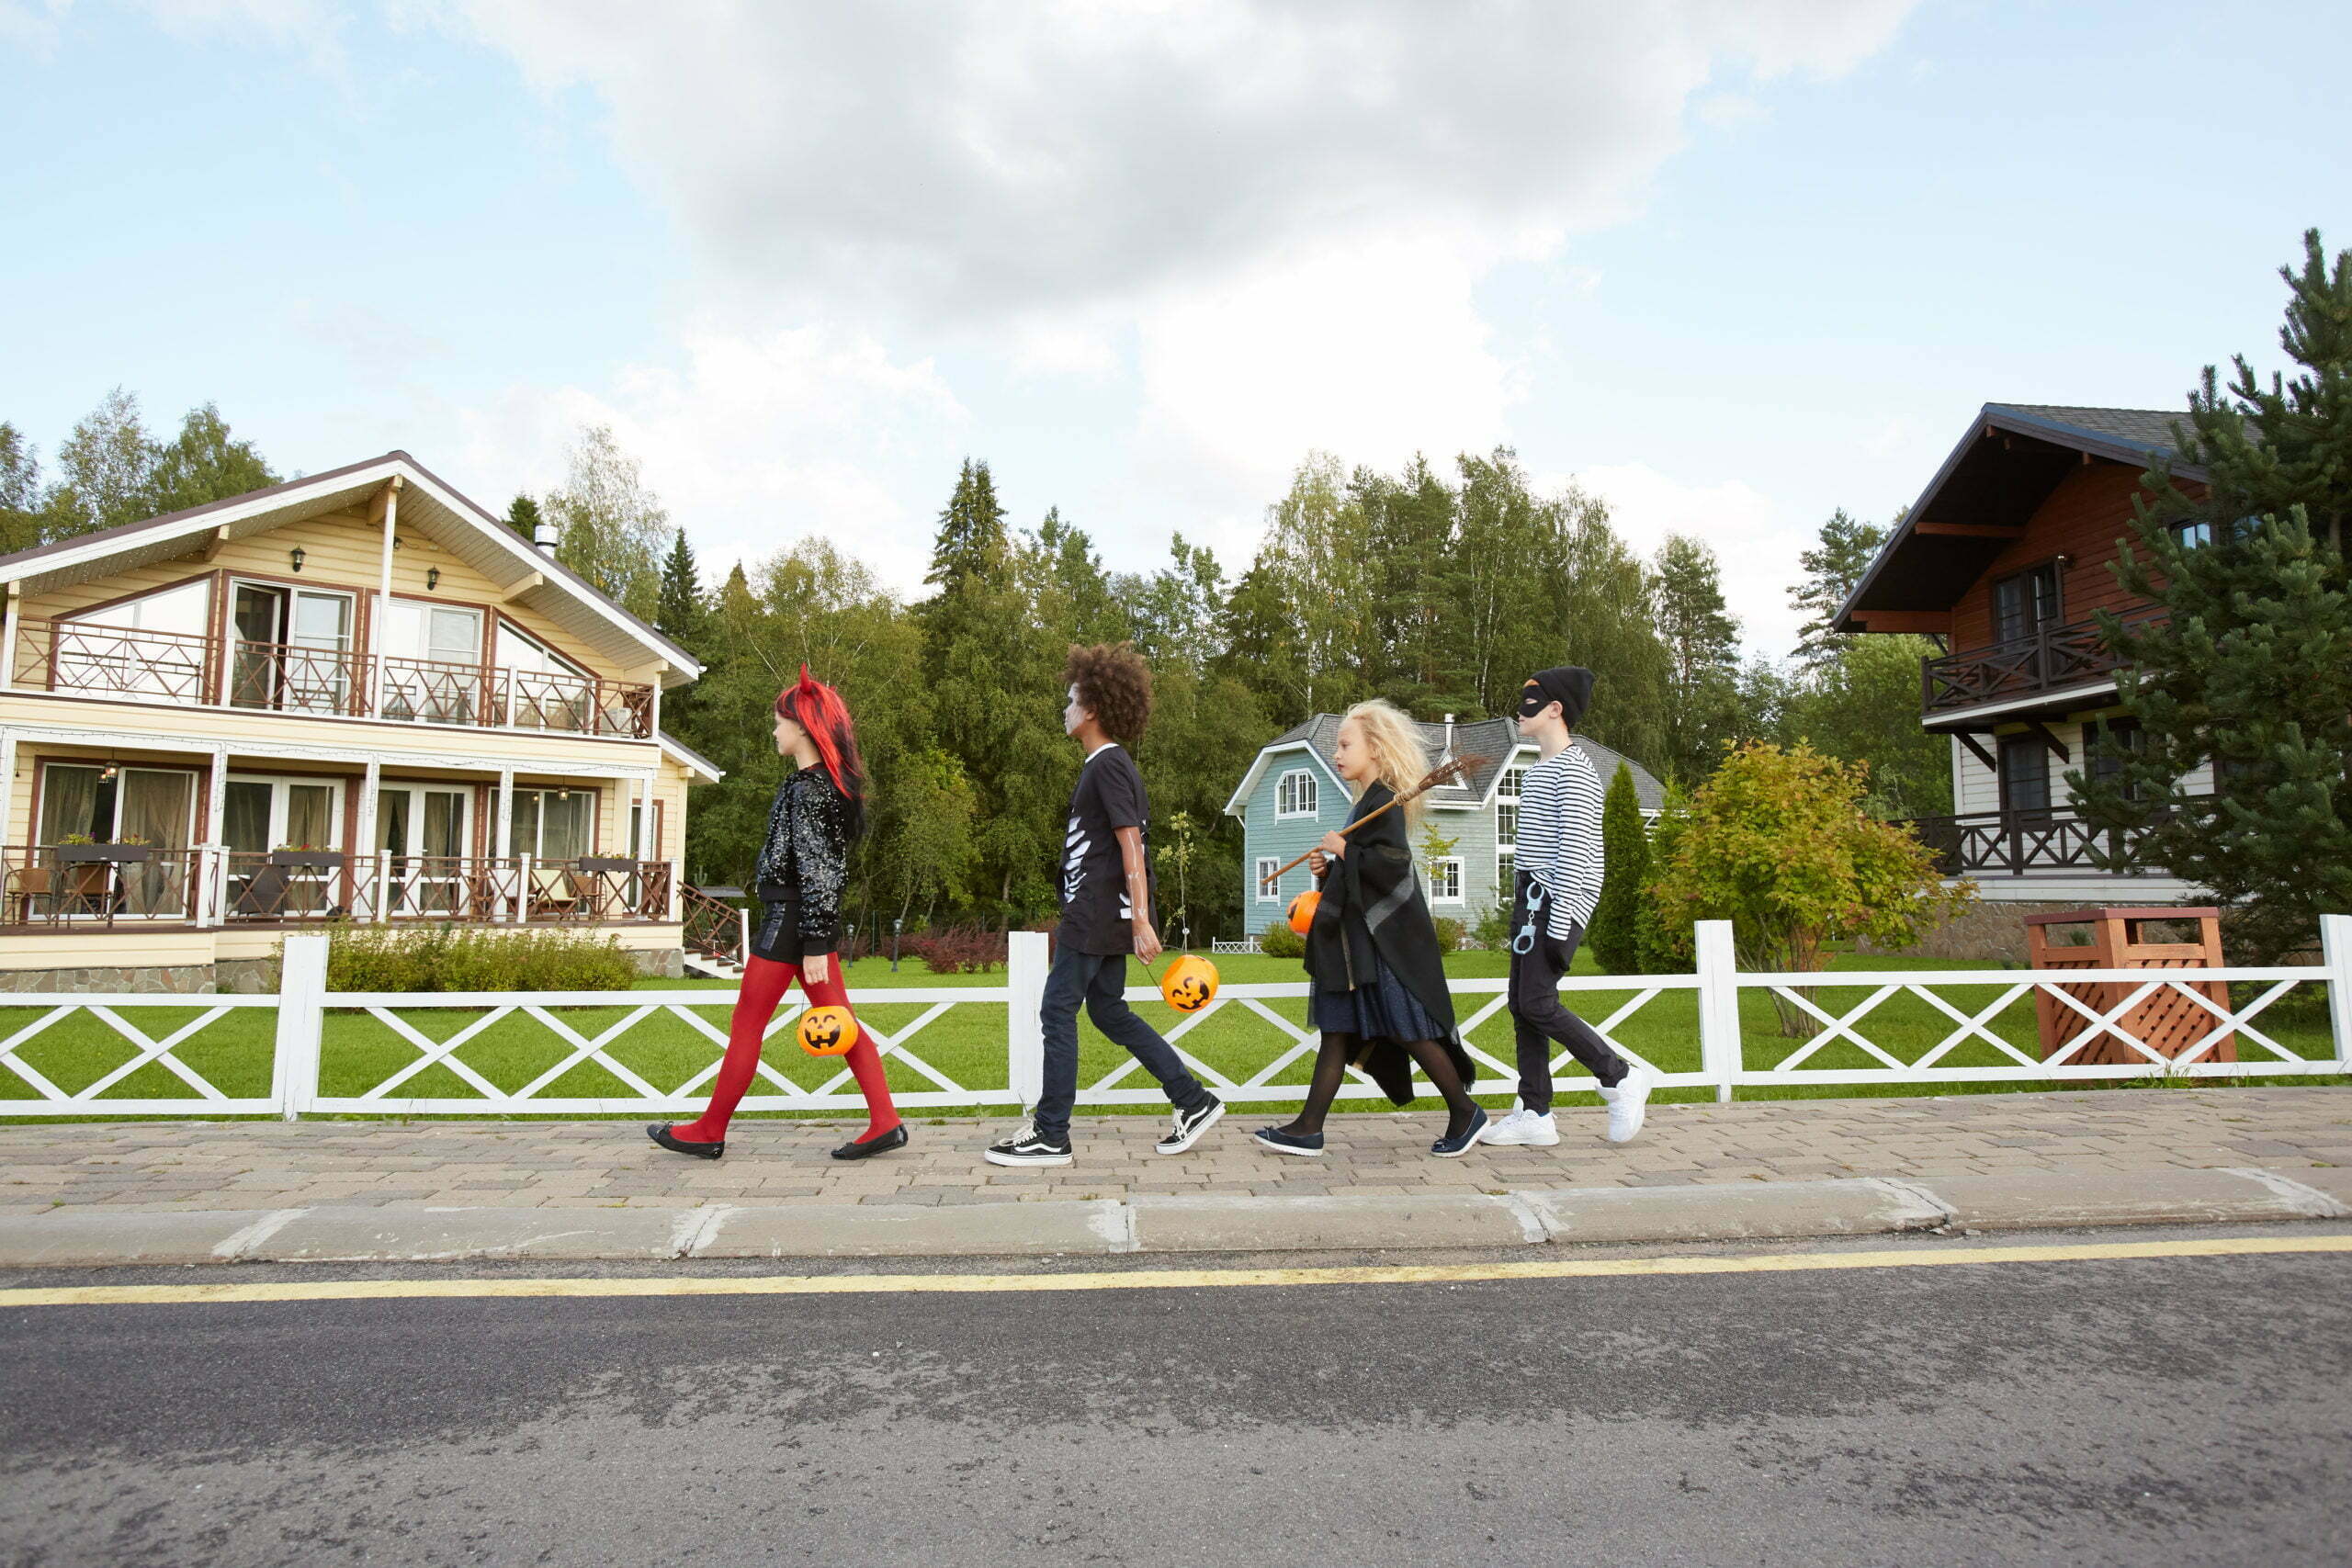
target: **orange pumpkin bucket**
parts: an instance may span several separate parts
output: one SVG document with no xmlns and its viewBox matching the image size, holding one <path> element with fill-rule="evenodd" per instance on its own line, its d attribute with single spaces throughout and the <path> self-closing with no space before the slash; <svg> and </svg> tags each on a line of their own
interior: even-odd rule
<svg viewBox="0 0 2352 1568">
<path fill-rule="evenodd" d="M 852 1049 L 859 1038 L 859 1027 L 850 1009 L 839 1006 L 821 1006 L 806 1010 L 797 1022 L 797 1037 L 802 1048 L 811 1055 L 827 1056 L 844 1055 Z"/>
<path fill-rule="evenodd" d="M 1218 976 L 1215 966 L 1206 960 L 1195 955 L 1186 955 L 1169 966 L 1159 984 L 1163 998 L 1173 1010 L 1187 1013 L 1198 1012 L 1214 999 L 1218 987 Z"/>
<path fill-rule="evenodd" d="M 1318 891 L 1309 890 L 1297 895 L 1288 907 L 1288 924 L 1295 932 L 1305 936 L 1309 931 L 1321 896 Z"/>
</svg>

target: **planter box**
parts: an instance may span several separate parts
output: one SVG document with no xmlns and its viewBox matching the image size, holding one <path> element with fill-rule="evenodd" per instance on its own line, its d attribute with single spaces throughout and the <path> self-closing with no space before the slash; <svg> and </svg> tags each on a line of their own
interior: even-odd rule
<svg viewBox="0 0 2352 1568">
<path fill-rule="evenodd" d="M 55 848 L 56 857 L 64 864 L 99 862 L 119 863 L 141 863 L 148 860 L 153 852 L 150 846 L 111 844 L 91 844 L 87 845 L 62 845 Z"/>
<path fill-rule="evenodd" d="M 334 870 L 341 869 L 345 858 L 342 852 L 302 850 L 299 851 L 273 851 L 269 857 L 269 864 L 281 867 Z"/>
<path fill-rule="evenodd" d="M 580 871 L 594 874 L 618 873 L 632 874 L 639 870 L 639 862 L 625 857 L 583 857 L 573 863 Z"/>
</svg>

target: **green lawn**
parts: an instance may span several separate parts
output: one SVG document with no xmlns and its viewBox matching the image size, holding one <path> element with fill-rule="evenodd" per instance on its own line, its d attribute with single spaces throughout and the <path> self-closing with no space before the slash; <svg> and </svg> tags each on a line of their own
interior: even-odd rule
<svg viewBox="0 0 2352 1568">
<path fill-rule="evenodd" d="M 967 1089 L 1003 1089 L 1005 1016 L 1001 1005 L 958 1003 L 909 1040 L 910 1051 Z M 232 1010 L 178 1049 L 179 1058 L 231 1097 L 267 1095 L 274 1015 L 266 1010 Z M 418 1058 L 416 1049 L 384 1022 L 362 1012 L 329 1012 L 320 1088 L 328 1096 L 356 1096 Z M 89 1013 L 74 1013 L 18 1048 L 15 1055 L 69 1092 L 88 1085 L 134 1055 L 133 1046 Z M 511 1093 L 562 1063 L 571 1048 L 539 1021 L 514 1014 L 483 1030 L 456 1053 L 476 1073 Z M 718 1045 L 675 1015 L 661 1015 L 635 1027 L 609 1055 L 664 1092 L 686 1082 L 716 1059 Z M 1254 1075 L 1292 1042 L 1238 1002 L 1230 1002 L 1184 1035 L 1183 1048 L 1237 1082 Z M 1619 1040 L 1668 1073 L 1700 1067 L 1694 993 L 1664 991 L 1612 1031 Z M 1805 1081 L 1805 1074 L 1876 1066 L 1870 1055 L 1842 1039 L 1815 1051 L 1788 1083 L 1741 1090 L 1743 1099 L 2051 1089 L 2043 1084 L 1845 1085 Z M 1899 1060 L 1914 1060 L 1957 1026 L 1917 995 L 1892 997 L 1857 1027 Z M 2316 1062 L 2330 1054 L 2320 986 L 2302 985 L 2256 1021 L 2284 1047 Z M 1865 1000 L 1872 971 L 1977 968 L 1973 964 L 1840 955 L 1814 1002 L 1834 1019 Z M 999 987 L 1003 975 L 934 976 L 909 959 L 894 976 L 886 960 L 870 959 L 847 966 L 852 989 Z M 1769 996 L 1744 993 L 1741 1007 L 1748 1066 L 1760 1067 L 1804 1045 L 1782 1036 Z M 573 1066 L 538 1091 L 546 1099 L 633 1097 L 633 1089 L 594 1063 Z M 1297 982 L 1303 976 L 1297 962 L 1251 954 L 1216 958 L 1226 984 Z M 193 1089 L 153 1063 L 112 1087 L 106 1098 L 197 1100 Z M 688 1009 L 723 1037 L 734 988 L 731 981 L 644 981 L 640 989 L 709 992 L 710 1004 Z M 767 1054 L 771 1066 L 811 1089 L 842 1073 L 838 1063 L 808 1057 L 783 1038 Z M 419 1071 L 391 1093 L 401 1099 L 473 1098 L 476 1091 L 447 1065 Z M 2032 998 L 2027 995 L 1985 1025 L 2030 1056 L 2037 1055 Z M 440 1042 L 481 1019 L 481 1012 L 422 1008 L 400 1014 L 424 1039 Z M 156 1038 L 201 1016 L 201 1003 L 124 1009 L 125 1020 Z M 1127 1060 L 1124 1054 L 1081 1023 L 1081 1083 L 1092 1083 Z M 628 1016 L 619 992 L 614 1006 L 563 1010 L 557 1017 L 589 1038 Z M 1471 1032 L 1472 1042 L 1500 1062 L 1512 1058 L 1509 1016 L 1499 1011 Z M 1639 993 L 1631 989 L 1570 994 L 1571 1005 L 1598 1023 Z M 1505 954 L 1466 952 L 1449 960 L 1449 972 L 1463 978 L 1501 978 Z M 860 1009 L 869 1025 L 894 1033 L 921 1015 L 922 1004 L 890 1002 Z M 1998 1066 L 2007 1059 L 1981 1039 L 1958 1046 L 1942 1060 L 1954 1066 Z M 1991 1005 L 2003 987 L 1984 985 L 1939 992 L 1966 1015 Z M 908 1062 L 891 1059 L 890 1082 L 900 1093 L 938 1088 Z M 11 1035 L 40 1016 L 36 1008 L 10 1007 L 0 1012 L 0 1037 Z M 30 1085 L 0 1067 L 0 1104 L 34 1098 Z M 1304 998 L 1265 1003 L 1278 1016 L 1304 1024 Z M 1304 1055 L 1273 1081 L 1303 1085 L 1311 1061 Z M 1179 1017 L 1153 1004 L 1146 1012 L 1169 1028 Z M 1579 955 L 1575 974 L 1598 974 L 1588 954 Z M 1676 1090 L 1662 1098 L 1705 1098 L 1711 1090 Z M 1138 1069 L 1121 1087 L 1149 1088 Z M 2247 1043 L 2241 1055 L 2260 1060 L 2267 1055 Z M 1465 1018 L 1486 998 L 1464 998 Z M 1572 1067 L 1563 1088 L 1587 1081 Z M 1385 1100 L 1341 1103 L 1380 1109 Z"/>
</svg>

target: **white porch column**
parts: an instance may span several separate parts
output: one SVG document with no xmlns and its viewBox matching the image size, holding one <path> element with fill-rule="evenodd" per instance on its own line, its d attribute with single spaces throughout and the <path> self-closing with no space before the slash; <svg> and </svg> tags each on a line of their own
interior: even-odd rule
<svg viewBox="0 0 2352 1568">
<path fill-rule="evenodd" d="M 13 824 L 17 746 L 17 739 L 13 730 L 0 728 L 0 843 L 9 843 L 8 833 Z M 28 819 L 25 840 L 28 847 L 38 836 L 38 825 L 30 821 L 28 802 Z M 24 863 L 27 866 L 31 863 L 28 858 Z"/>
<path fill-rule="evenodd" d="M 365 918 L 379 918 L 389 907 L 383 900 L 385 892 L 380 864 L 374 853 L 378 836 L 381 761 L 371 758 L 366 764 L 356 822 L 356 841 L 348 848 L 355 883 L 365 876 L 374 892 L 363 895 L 354 887 L 354 911 Z M 376 864 L 379 874 L 369 877 L 366 868 Z"/>
<path fill-rule="evenodd" d="M 389 479 L 379 496 L 383 511 L 379 589 L 375 610 L 369 620 L 368 716 L 373 716 L 382 714 L 384 629 L 389 616 L 392 588 L 392 570 L 396 534 L 398 496 L 404 481 L 397 475 Z"/>
<path fill-rule="evenodd" d="M 223 840 L 225 827 L 225 795 L 229 757 L 226 746 L 215 746 L 211 751 L 207 820 L 198 863 L 197 884 L 188 894 L 199 928 L 224 924 L 226 910 L 217 896 L 225 886 L 224 870 L 227 850 Z"/>
<path fill-rule="evenodd" d="M 651 694 L 650 708 L 650 727 L 651 733 L 646 738 L 658 746 L 661 730 L 661 715 L 662 694 L 662 676 L 668 666 L 657 666 L 651 679 Z"/>
<path fill-rule="evenodd" d="M 500 771 L 492 843 L 497 864 L 493 878 L 502 879 L 506 875 L 505 861 L 512 855 L 512 838 L 514 773 L 511 768 Z M 495 920 L 521 919 L 521 908 L 519 893 L 514 901 L 503 897 L 496 900 L 493 915 Z M 503 882 L 494 880 L 493 886 L 503 886 Z"/>
<path fill-rule="evenodd" d="M 12 581 L 6 586 L 5 604 L 0 604 L 0 691 L 13 688 L 22 586 L 21 581 Z"/>
</svg>

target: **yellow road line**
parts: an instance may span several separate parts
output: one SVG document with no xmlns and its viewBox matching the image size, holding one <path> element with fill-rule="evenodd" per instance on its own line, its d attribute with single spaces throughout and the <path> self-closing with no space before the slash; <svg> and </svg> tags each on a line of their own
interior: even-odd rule
<svg viewBox="0 0 2352 1568">
<path fill-rule="evenodd" d="M 2135 1241 L 2114 1243 L 1809 1253 L 1675 1256 L 1625 1258 L 1572 1258 L 1472 1264 L 1312 1268 L 1147 1269 L 1046 1274 L 880 1274 L 340 1280 L 0 1289 L 0 1308 L 72 1305 L 254 1303 L 344 1300 L 664 1297 L 876 1293 L 969 1293 L 1364 1284 L 1412 1284 L 1638 1277 L 2352 1252 L 2352 1235 Z"/>
</svg>

